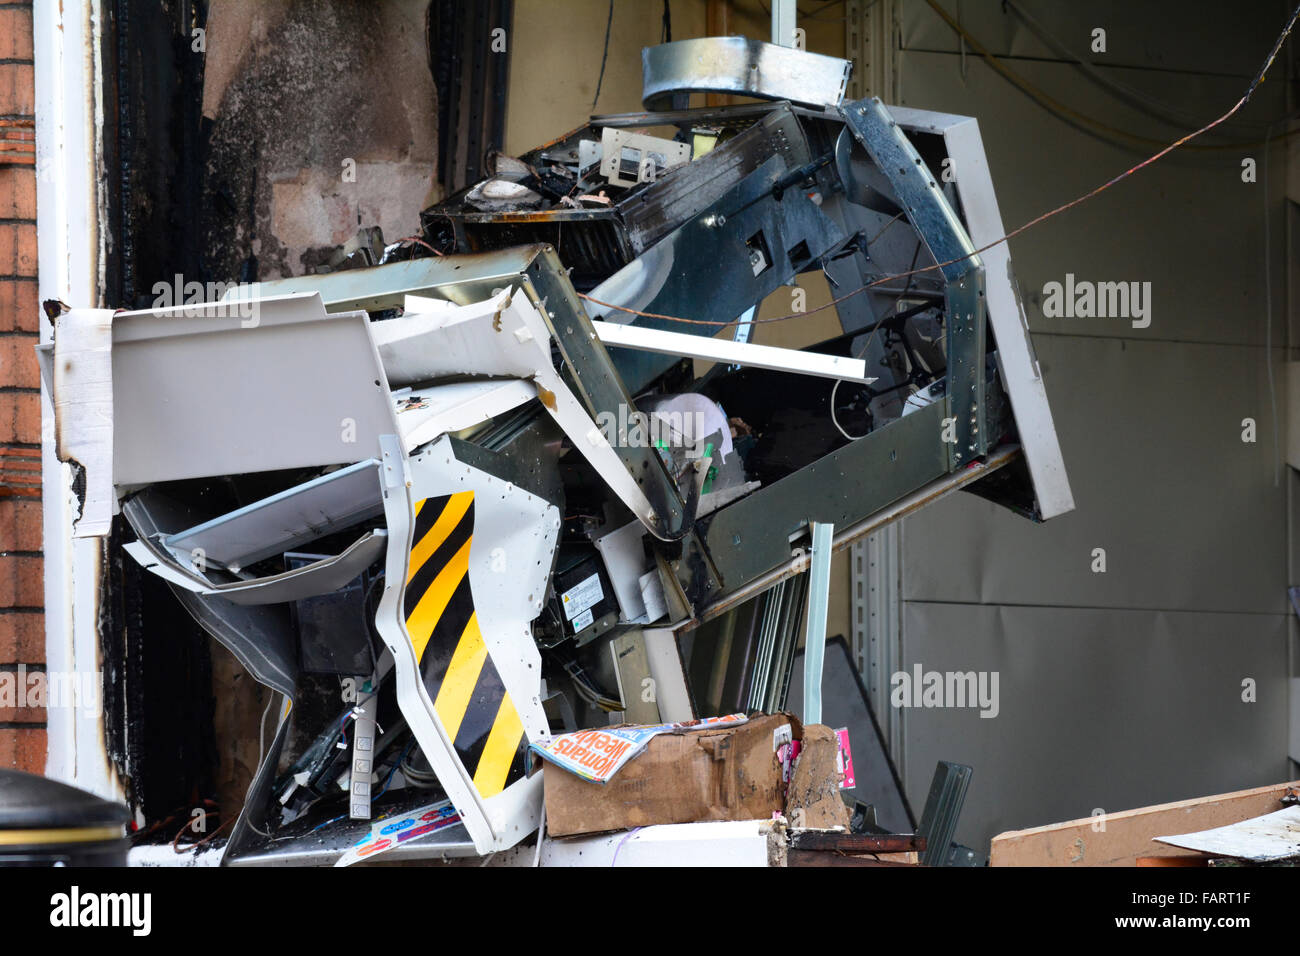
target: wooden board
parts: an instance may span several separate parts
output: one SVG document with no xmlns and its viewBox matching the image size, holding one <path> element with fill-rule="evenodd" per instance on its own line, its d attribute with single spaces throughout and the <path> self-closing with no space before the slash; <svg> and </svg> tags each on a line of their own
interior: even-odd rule
<svg viewBox="0 0 1300 956">
<path fill-rule="evenodd" d="M 1111 814 L 1103 818 L 1092 817 L 1024 830 L 1003 832 L 992 839 L 990 866 L 1136 866 L 1138 857 L 1159 857 L 1200 854 L 1153 842 L 1155 836 L 1216 828 L 1281 809 L 1280 799 L 1288 789 L 1300 786 L 1300 781 L 1140 808 Z"/>
</svg>

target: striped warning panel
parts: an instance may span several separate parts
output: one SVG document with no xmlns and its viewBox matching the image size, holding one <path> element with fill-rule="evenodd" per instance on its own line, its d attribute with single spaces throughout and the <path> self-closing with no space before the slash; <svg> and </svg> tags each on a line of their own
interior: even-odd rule
<svg viewBox="0 0 1300 956">
<path fill-rule="evenodd" d="M 488 799 L 523 775 L 525 752 L 522 722 L 485 645 L 476 614 L 469 576 L 469 559 L 474 523 L 474 492 L 469 491 L 417 501 L 412 543 L 405 586 L 403 611 L 407 630 L 420 663 L 422 678 L 439 718 L 481 796 Z"/>
</svg>

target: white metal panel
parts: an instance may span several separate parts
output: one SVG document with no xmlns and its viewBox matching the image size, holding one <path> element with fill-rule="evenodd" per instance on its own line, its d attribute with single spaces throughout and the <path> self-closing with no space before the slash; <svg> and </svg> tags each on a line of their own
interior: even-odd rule
<svg viewBox="0 0 1300 956">
<path fill-rule="evenodd" d="M 462 382 L 420 387 L 395 393 L 397 404 L 397 417 L 406 450 L 412 451 L 444 434 L 456 432 L 482 423 L 537 397 L 536 389 L 530 382 L 519 379 Z"/>
<path fill-rule="evenodd" d="M 37 236 L 39 267 L 39 299 L 100 306 L 107 233 L 102 227 L 100 183 L 107 189 L 102 160 L 103 103 L 99 57 L 102 46 L 99 26 L 103 15 L 98 0 L 68 0 L 33 5 L 33 29 L 37 179 Z M 48 671 L 92 675 L 101 670 L 98 601 L 104 551 L 102 540 L 74 537 L 74 522 L 81 509 L 72 492 L 72 471 L 56 454 L 53 409 L 46 384 L 41 393 L 42 482 L 45 660 Z M 48 709 L 46 775 L 110 799 L 121 799 L 125 792 L 107 753 L 102 715 L 81 707 Z M 39 336 L 46 345 L 52 341 L 52 325 L 42 317 Z"/>
<path fill-rule="evenodd" d="M 369 459 L 319 477 L 187 529 L 165 536 L 163 543 L 181 562 L 189 563 L 200 553 L 206 564 L 223 566 L 234 572 L 265 558 L 288 551 L 333 531 L 383 513 L 376 459 Z"/>
<path fill-rule="evenodd" d="M 594 545 L 600 553 L 620 607 L 622 621 L 644 621 L 647 611 L 640 587 L 640 579 L 651 563 L 645 554 L 643 541 L 646 529 L 638 522 L 629 522 L 621 527 L 609 532 L 594 540 Z"/>
<path fill-rule="evenodd" d="M 96 309 L 75 309 L 60 318 L 59 333 L 54 343 L 51 379 L 45 385 L 54 387 L 54 421 L 57 453 L 62 460 L 77 462 L 85 471 L 85 489 L 80 515 L 72 531 L 76 537 L 107 536 L 116 505 L 112 478 L 113 448 L 112 311 Z"/>
<path fill-rule="evenodd" d="M 378 455 L 378 436 L 399 431 L 366 312 L 327 314 L 317 293 L 260 299 L 248 304 L 249 318 L 228 307 L 204 306 L 193 316 L 188 306 L 117 314 L 113 322 L 114 482 L 119 486 L 187 478 L 355 462 Z"/>
<path fill-rule="evenodd" d="M 590 836 L 546 840 L 541 850 L 541 866 L 623 867 L 765 867 L 769 865 L 769 842 L 772 825 L 769 821 L 723 821 L 648 826 L 633 830 Z"/>
<path fill-rule="evenodd" d="M 351 582 L 384 553 L 387 537 L 386 530 L 377 529 L 363 534 L 339 555 L 327 557 L 282 573 L 230 583 L 214 585 L 197 572 L 193 572 L 173 560 L 169 552 L 143 539 L 123 545 L 124 550 L 144 568 L 189 591 L 211 597 L 219 597 L 238 605 L 274 604 L 296 601 L 338 590 Z"/>
<path fill-rule="evenodd" d="M 686 680 L 675 630 L 670 627 L 645 628 L 642 633 L 661 718 L 665 721 L 684 721 L 694 719 L 695 714 L 691 704 L 691 696 Z"/>
<path fill-rule="evenodd" d="M 1009 396 L 1042 517 L 1047 520 L 1072 510 L 1074 503 L 1056 430 L 1006 243 L 1000 243 L 980 253 L 985 269 L 985 293 L 989 324 L 995 338 L 1003 384 Z M 899 124 L 908 130 L 921 129 L 941 134 L 953 165 L 965 225 L 975 247 L 982 249 L 1004 236 L 1005 232 L 977 120 L 902 108 L 890 110 Z"/>
<path fill-rule="evenodd" d="M 594 320 L 593 325 L 602 343 L 610 346 L 682 356 L 701 360 L 804 374 L 817 377 L 873 383 L 877 378 L 866 377 L 864 360 L 730 340 L 654 329 L 647 327 Z"/>
<path fill-rule="evenodd" d="M 402 609 L 403 588 L 393 583 L 407 581 L 415 501 L 473 490 L 475 510 L 468 573 L 480 634 L 519 718 L 527 741 L 550 732 L 541 701 L 541 660 L 530 625 L 542 609 L 560 527 L 558 508 L 510 483 L 457 460 L 446 438 L 406 462 L 391 439 L 384 439 L 385 504 L 390 540 L 386 569 L 387 581 L 376 617 L 376 626 L 394 658 L 399 705 L 422 749 L 480 853 L 511 847 L 538 826 L 542 805 L 541 774 L 520 778 L 497 794 L 484 798 L 475 786 L 471 770 L 464 767 L 426 689 Z"/>
<path fill-rule="evenodd" d="M 1256 862 L 1270 862 L 1300 855 L 1300 806 L 1290 806 L 1278 811 L 1213 829 L 1183 834 L 1153 837 L 1156 841 L 1214 855 L 1246 859 Z"/>
<path fill-rule="evenodd" d="M 471 375 L 525 378 L 533 382 L 547 410 L 606 483 L 646 526 L 654 531 L 653 509 L 636 479 L 632 477 L 604 435 L 552 365 L 549 328 L 531 301 L 506 289 L 489 299 L 449 311 L 441 301 L 407 295 L 405 316 L 376 324 L 376 335 L 384 365 L 395 382 L 431 381 L 452 376 Z"/>
</svg>

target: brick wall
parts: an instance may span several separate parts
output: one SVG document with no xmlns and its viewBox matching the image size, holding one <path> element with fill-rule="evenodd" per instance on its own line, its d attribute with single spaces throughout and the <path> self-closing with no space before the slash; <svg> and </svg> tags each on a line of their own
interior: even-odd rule
<svg viewBox="0 0 1300 956">
<path fill-rule="evenodd" d="M 0 2 L 0 766 L 41 773 L 45 765 L 46 743 L 45 714 L 42 709 L 15 706 L 12 696 L 21 665 L 27 671 L 44 669 L 44 648 L 39 379 L 34 352 L 38 329 L 33 60 L 31 3 Z"/>
</svg>

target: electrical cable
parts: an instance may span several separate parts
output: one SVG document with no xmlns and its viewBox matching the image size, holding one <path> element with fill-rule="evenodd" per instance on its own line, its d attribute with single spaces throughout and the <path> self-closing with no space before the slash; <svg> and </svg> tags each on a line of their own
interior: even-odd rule
<svg viewBox="0 0 1300 956">
<path fill-rule="evenodd" d="M 571 660 L 563 663 L 563 667 L 573 681 L 575 691 L 589 704 L 607 712 L 621 711 L 626 709 L 625 704 L 606 695 L 588 681 L 583 670 L 576 660 Z"/>
<path fill-rule="evenodd" d="M 171 846 L 175 853 L 182 854 L 203 846 L 218 836 L 229 826 L 234 823 L 237 817 L 232 816 L 209 835 L 196 842 L 184 845 L 178 845 L 179 838 L 192 825 L 187 822 L 175 836 L 172 841 Z"/>
<path fill-rule="evenodd" d="M 610 0 L 601 64 L 592 105 L 593 112 L 595 111 L 603 82 L 609 49 L 614 8 L 614 0 Z"/>
<path fill-rule="evenodd" d="M 389 787 L 394 775 L 413 748 L 417 741 L 413 734 L 412 737 L 406 748 L 390 769 L 381 789 L 373 799 L 375 800 L 384 795 Z"/>
<path fill-rule="evenodd" d="M 857 436 L 850 436 L 837 420 L 835 404 L 838 388 L 842 380 L 836 379 L 831 390 L 830 403 L 830 416 L 832 423 L 840 433 L 849 441 L 855 441 L 867 436 L 871 432 L 869 431 Z M 880 320 L 875 324 L 862 349 L 860 357 L 865 357 L 876 334 L 883 325 L 885 320 Z M 921 242 L 918 240 L 912 259 L 910 268 L 914 268 L 921 249 Z M 909 290 L 911 281 L 909 277 L 908 283 L 898 301 L 900 305 Z"/>
<path fill-rule="evenodd" d="M 412 235 L 397 240 L 394 245 L 405 243 L 414 243 L 423 246 L 435 255 L 440 257 L 445 254 L 438 250 L 420 237 Z"/>
<path fill-rule="evenodd" d="M 265 721 L 276 695 L 272 692 L 268 697 L 268 701 L 261 717 L 259 728 L 259 752 L 256 766 L 261 767 L 264 754 L 264 743 Z"/>
</svg>

